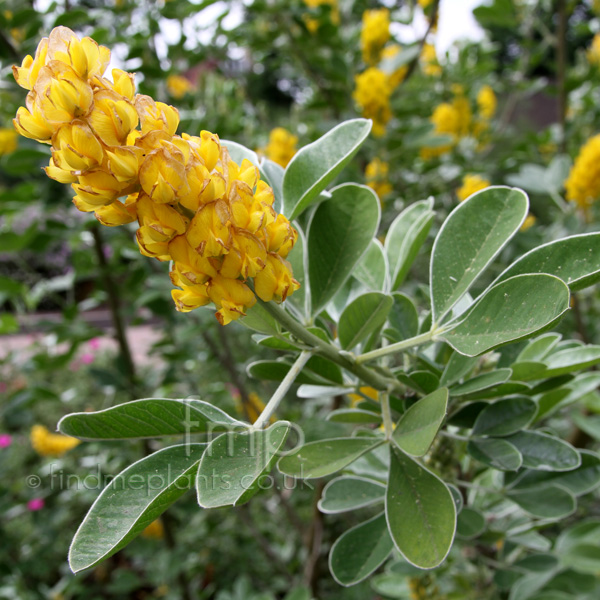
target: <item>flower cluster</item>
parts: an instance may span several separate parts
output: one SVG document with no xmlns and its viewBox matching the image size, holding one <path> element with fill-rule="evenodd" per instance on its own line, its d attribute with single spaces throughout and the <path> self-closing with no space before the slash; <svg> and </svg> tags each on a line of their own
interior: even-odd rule
<svg viewBox="0 0 600 600">
<path fill-rule="evenodd" d="M 376 67 L 371 67 L 355 77 L 355 89 L 353 93 L 353 98 L 360 107 L 363 117 L 368 118 L 373 120 L 373 127 L 372 131 L 375 136 L 380 136 L 384 134 L 386 125 L 391 118 L 390 97 L 393 90 L 391 85 L 389 76 L 381 70 Z"/>
<path fill-rule="evenodd" d="M 462 186 L 456 190 L 457 196 L 461 202 L 465 200 L 473 194 L 490 186 L 492 182 L 479 175 L 468 174 L 463 177 Z"/>
<path fill-rule="evenodd" d="M 587 56 L 589 63 L 596 66 L 600 65 L 600 33 L 596 33 L 589 48 L 587 51 Z"/>
<path fill-rule="evenodd" d="M 51 456 L 60 457 L 80 443 L 78 439 L 60 434 L 51 433 L 47 428 L 42 425 L 34 425 L 31 430 L 30 439 L 33 449 L 41 456 Z"/>
<path fill-rule="evenodd" d="M 389 9 L 368 10 L 363 13 L 361 34 L 360 39 L 362 54 L 364 62 L 369 65 L 374 65 L 379 62 L 383 48 L 390 38 L 390 33 L 389 28 L 390 24 Z"/>
<path fill-rule="evenodd" d="M 572 202 L 576 202 L 579 207 L 587 211 L 592 203 L 600 197 L 600 134 L 591 138 L 584 144 L 575 160 L 574 164 L 565 183 L 567 199 Z"/>
<path fill-rule="evenodd" d="M 485 133 L 489 128 L 490 121 L 496 112 L 497 100 L 493 89 L 489 86 L 483 86 L 477 94 L 477 115 L 473 114 L 469 99 L 465 94 L 463 87 L 455 84 L 452 88 L 454 95 L 452 102 L 445 102 L 436 106 L 430 119 L 433 125 L 435 134 L 449 136 L 451 143 L 433 147 L 425 147 L 420 150 L 422 158 L 427 159 L 439 156 L 448 152 L 464 137 L 471 136 L 479 141 L 479 150 L 485 146 L 486 138 Z"/>
<path fill-rule="evenodd" d="M 441 76 L 442 68 L 439 63 L 434 45 L 426 42 L 423 46 L 420 57 L 424 74 L 428 76 L 435 77 Z"/>
<path fill-rule="evenodd" d="M 388 194 L 392 192 L 392 186 L 388 180 L 389 168 L 389 164 L 377 158 L 375 158 L 366 165 L 365 172 L 366 182 L 369 187 L 374 190 L 380 199 L 381 200 Z"/>
<path fill-rule="evenodd" d="M 182 98 L 187 94 L 195 89 L 190 80 L 183 76 L 175 74 L 168 76 L 166 82 L 167 91 L 172 98 L 178 99 Z"/>
<path fill-rule="evenodd" d="M 203 130 L 199 137 L 176 133 L 180 116 L 175 108 L 135 93 L 134 75 L 114 68 L 112 82 L 103 76 L 110 59 L 110 51 L 90 38 L 79 39 L 69 28 L 58 27 L 38 45 L 35 57 L 27 56 L 20 67 L 13 67 L 18 84 L 29 90 L 25 107 L 19 108 L 14 124 L 21 135 L 52 145 L 52 157 L 46 172 L 52 178 L 71 185 L 76 194 L 73 201 L 79 210 L 93 212 L 101 223 L 112 226 L 138 221 L 137 241 L 142 254 L 164 261 L 172 261 L 171 280 L 178 288 L 172 294 L 178 311 L 188 311 L 213 302 L 218 309 L 217 318 L 223 325 L 239 317 L 257 301 L 246 281 L 254 278 L 255 293 L 264 301 L 281 301 L 300 285 L 293 279 L 290 264 L 284 260 L 298 236 L 285 217 L 276 214 L 272 206 L 274 199 L 272 189 L 259 178 L 259 170 L 246 159 L 239 165 L 233 162 L 215 134 Z"/>
<path fill-rule="evenodd" d="M 485 120 L 489 120 L 493 118 L 496 112 L 497 106 L 497 98 L 492 88 L 488 85 L 483 85 L 479 92 L 476 99 L 480 116 Z"/>
<path fill-rule="evenodd" d="M 0 128 L 0 155 L 4 155 L 9 154 L 13 152 L 17 149 L 18 141 L 18 136 L 14 129 Z"/>
<path fill-rule="evenodd" d="M 297 150 L 296 146 L 298 142 L 298 138 L 284 128 L 278 126 L 270 132 L 268 145 L 260 151 L 269 159 L 275 162 L 285 168 L 289 163 L 295 154 Z"/>
</svg>

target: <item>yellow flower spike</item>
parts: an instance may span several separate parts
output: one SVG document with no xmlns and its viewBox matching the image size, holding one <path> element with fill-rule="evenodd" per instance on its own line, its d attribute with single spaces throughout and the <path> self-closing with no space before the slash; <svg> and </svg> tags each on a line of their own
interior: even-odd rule
<svg viewBox="0 0 600 600">
<path fill-rule="evenodd" d="M 254 280 L 256 295 L 262 300 L 266 302 L 273 300 L 277 302 L 281 302 L 285 300 L 288 294 L 296 290 L 300 287 L 298 282 L 293 278 L 290 264 L 278 255 L 270 252 L 267 257 L 267 263 L 264 269 L 257 274 Z"/>
<path fill-rule="evenodd" d="M 100 46 L 92 39 L 87 37 L 80 40 L 70 28 L 60 26 L 53 29 L 49 37 L 48 46 L 48 59 L 62 62 L 72 68 L 80 78 L 86 80 L 95 76 L 102 76 L 110 61 L 110 50 L 104 46 Z"/>
<path fill-rule="evenodd" d="M 208 258 L 204 258 L 198 255 L 188 242 L 184 235 L 178 235 L 169 242 L 168 249 L 174 263 L 171 273 L 171 279 L 175 285 L 180 285 L 180 281 L 185 285 L 194 285 L 206 283 L 212 277 L 216 276 L 217 272 Z"/>
<path fill-rule="evenodd" d="M 21 67 L 13 66 L 13 75 L 18 85 L 28 90 L 32 90 L 36 82 L 40 70 L 46 63 L 48 48 L 48 38 L 43 38 L 36 49 L 35 58 L 30 55 L 26 56 L 22 62 Z"/>
<path fill-rule="evenodd" d="M 179 114 L 176 108 L 160 102 L 155 102 L 151 97 L 142 95 L 137 95 L 135 99 L 135 106 L 141 122 L 141 127 L 142 135 L 151 131 L 160 130 L 164 131 L 170 135 L 174 135 L 179 124 Z"/>
<path fill-rule="evenodd" d="M 188 189 L 182 155 L 178 151 L 171 152 L 163 146 L 147 155 L 139 171 L 139 179 L 143 190 L 152 200 L 158 203 L 174 203 L 179 195 L 185 195 Z"/>
<path fill-rule="evenodd" d="M 207 284 L 202 285 L 183 286 L 183 289 L 176 289 L 172 290 L 171 294 L 177 310 L 180 312 L 188 312 L 195 309 L 210 303 L 211 301 L 208 295 L 207 288 Z"/>
<path fill-rule="evenodd" d="M 362 22 L 362 27 L 360 40 L 363 58 L 364 62 L 370 65 L 376 64 L 380 59 L 382 49 L 390 38 L 389 25 L 390 27 L 389 9 L 368 10 L 363 13 Z"/>
<path fill-rule="evenodd" d="M 591 205 L 600 198 L 600 134 L 589 139 L 581 148 L 578 155 L 575 160 L 565 184 L 567 200 L 575 203 L 584 210 L 588 210 Z"/>
<path fill-rule="evenodd" d="M 4 128 L 0 128 L 0 155 L 4 155 L 9 154 L 13 152 L 17 149 L 18 143 L 18 136 L 17 132 L 13 129 Z"/>
<path fill-rule="evenodd" d="M 89 38 L 80 41 L 69 29 L 53 30 L 50 42 L 41 42 L 35 58 L 29 57 L 14 72 L 22 86 L 33 88 L 15 119 L 15 128 L 25 136 L 52 143 L 53 156 L 47 171 L 51 177 L 72 185 L 76 194 L 72 201 L 79 210 L 93 213 L 102 224 L 112 226 L 138 221 L 136 237 L 141 253 L 163 261 L 172 260 L 170 280 L 181 289 L 172 291 L 177 310 L 187 311 L 212 302 L 216 305 L 218 319 L 223 325 L 241 316 L 257 299 L 244 280 L 258 277 L 269 264 L 271 294 L 277 301 L 298 288 L 288 264 L 282 259 L 294 245 L 297 234 L 285 217 L 275 213 L 273 191 L 260 178 L 258 168 L 246 159 L 239 165 L 232 160 L 216 134 L 203 130 L 199 136 L 175 135 L 179 122 L 178 110 L 146 96 L 135 95 L 134 75 L 121 70 L 113 70 L 113 82 L 103 77 L 109 53 Z"/>
<path fill-rule="evenodd" d="M 170 96 L 176 99 L 183 98 L 187 94 L 195 89 L 190 80 L 180 75 L 173 74 L 167 77 L 166 84 Z"/>
<path fill-rule="evenodd" d="M 382 71 L 375 67 L 370 67 L 362 73 L 355 77 L 355 89 L 353 93 L 353 98 L 361 109 L 363 117 L 372 119 L 374 123 L 373 128 L 373 133 L 378 137 L 382 135 L 385 131 L 385 126 L 392 116 L 390 108 L 389 100 L 392 90 L 389 77 Z"/>
<path fill-rule="evenodd" d="M 133 222 L 137 219 L 137 202 L 138 194 L 130 194 L 123 203 L 117 200 L 109 205 L 101 207 L 95 209 L 95 217 L 100 223 L 106 226 L 115 226 L 122 225 Z"/>
<path fill-rule="evenodd" d="M 600 33 L 596 33 L 592 41 L 592 43 L 587 51 L 587 58 L 590 64 L 597 66 L 600 65 Z"/>
<path fill-rule="evenodd" d="M 230 229 L 227 225 L 230 220 L 230 214 L 228 206 L 226 202 L 220 200 L 218 201 L 209 203 L 203 206 L 193 218 L 186 232 L 186 237 L 189 243 L 201 256 L 212 257 L 217 257 L 226 253 L 231 244 L 231 234 Z"/>
<path fill-rule="evenodd" d="M 244 280 L 255 277 L 265 266 L 267 255 L 266 249 L 260 240 L 249 232 L 242 229 L 238 230 L 234 229 L 232 232 L 232 242 L 220 268 L 219 272 L 223 277 L 235 279 L 241 276 Z"/>
<path fill-rule="evenodd" d="M 256 298 L 253 292 L 242 282 L 236 279 L 230 279 L 217 275 L 207 285 L 207 290 L 209 298 L 219 309 L 216 314 L 217 319 L 221 325 L 225 325 L 238 318 L 245 315 L 245 310 L 253 306 L 256 302 Z"/>
<path fill-rule="evenodd" d="M 497 106 L 497 98 L 492 88 L 488 85 L 484 85 L 477 94 L 477 103 L 480 115 L 485 119 L 489 120 L 493 118 L 496 112 Z"/>
<path fill-rule="evenodd" d="M 34 100 L 40 111 L 48 123 L 57 129 L 60 125 L 68 123 L 79 117 L 87 115 L 93 103 L 93 93 L 89 84 L 79 78 L 75 71 L 69 66 L 59 61 L 53 61 L 41 69 L 32 92 L 34 96 Z"/>
<path fill-rule="evenodd" d="M 465 200 L 473 194 L 490 186 L 492 182 L 478 175 L 466 174 L 462 181 L 462 185 L 456 192 L 457 196 L 461 202 Z"/>
<path fill-rule="evenodd" d="M 293 228 L 284 215 L 278 214 L 276 220 L 265 227 L 266 239 L 266 244 L 267 250 L 271 253 L 276 253 L 283 258 L 286 258 L 296 242 L 298 235 L 297 231 Z"/>
<path fill-rule="evenodd" d="M 41 456 L 51 456 L 60 457 L 80 443 L 78 439 L 60 434 L 51 433 L 47 428 L 41 425 L 34 425 L 31 430 L 30 439 L 33 449 Z"/>
<path fill-rule="evenodd" d="M 127 143 L 129 134 L 138 126 L 138 115 L 133 104 L 117 93 L 110 90 L 100 90 L 94 94 L 94 106 L 89 117 L 89 124 L 102 142 L 108 146 L 121 146 Z"/>
<path fill-rule="evenodd" d="M 262 151 L 267 158 L 275 162 L 285 168 L 289 163 L 297 151 L 296 146 L 298 142 L 298 137 L 294 135 L 283 127 L 277 127 L 272 130 L 269 135 L 269 141 L 266 147 Z"/>
</svg>

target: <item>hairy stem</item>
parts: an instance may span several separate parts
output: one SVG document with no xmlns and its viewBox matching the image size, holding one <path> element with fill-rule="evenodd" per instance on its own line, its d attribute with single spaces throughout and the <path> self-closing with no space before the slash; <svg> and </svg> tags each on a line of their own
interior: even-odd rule
<svg viewBox="0 0 600 600">
<path fill-rule="evenodd" d="M 278 407 L 281 401 L 313 353 L 309 351 L 302 351 L 282 381 L 258 418 L 254 424 L 254 429 L 260 429 L 268 422 L 275 411 Z"/>
<path fill-rule="evenodd" d="M 371 351 L 361 355 L 356 358 L 356 362 L 359 364 L 369 361 L 394 353 L 424 344 L 433 340 L 434 336 L 439 331 L 431 330 L 423 334 Z"/>
<path fill-rule="evenodd" d="M 355 375 L 364 382 L 378 390 L 386 390 L 391 386 L 397 389 L 402 389 L 401 383 L 392 378 L 385 377 L 369 368 L 357 363 L 348 353 L 342 354 L 339 349 L 310 332 L 282 308 L 271 302 L 269 303 L 257 300 L 265 310 L 279 322 L 282 326 L 299 339 L 313 348 L 315 353 L 337 364 Z"/>
</svg>

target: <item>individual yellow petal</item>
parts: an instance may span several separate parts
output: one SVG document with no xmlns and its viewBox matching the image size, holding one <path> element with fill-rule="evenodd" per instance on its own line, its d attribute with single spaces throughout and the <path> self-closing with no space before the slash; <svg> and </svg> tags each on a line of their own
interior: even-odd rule
<svg viewBox="0 0 600 600">
<path fill-rule="evenodd" d="M 172 280 L 176 278 L 177 282 L 182 281 L 181 277 L 185 277 L 185 285 L 193 285 L 205 283 L 210 278 L 216 276 L 217 272 L 208 259 L 200 256 L 196 252 L 189 244 L 184 235 L 179 235 L 169 242 L 169 252 L 174 262 L 172 270 Z"/>
<path fill-rule="evenodd" d="M 209 303 L 210 299 L 208 296 L 206 283 L 202 285 L 186 286 L 181 289 L 175 289 L 171 292 L 176 308 L 180 312 L 188 312 Z"/>
<path fill-rule="evenodd" d="M 222 277 L 218 275 L 209 281 L 207 285 L 207 290 L 209 298 L 219 309 L 216 314 L 216 316 L 221 325 L 225 325 L 241 316 L 245 316 L 245 310 L 255 304 L 256 298 L 251 290 L 242 282 L 236 279 L 230 279 Z"/>
<path fill-rule="evenodd" d="M 95 216 L 99 222 L 106 226 L 115 226 L 122 225 L 133 222 L 137 219 L 137 213 L 136 206 L 138 194 L 130 194 L 123 203 L 117 200 L 109 205 L 95 209 Z"/>
<path fill-rule="evenodd" d="M 94 106 L 89 117 L 89 122 L 92 128 L 101 141 L 108 146 L 121 146 L 126 144 L 128 136 L 137 127 L 139 120 L 135 107 L 129 100 L 110 90 L 101 90 L 94 93 Z"/>
</svg>

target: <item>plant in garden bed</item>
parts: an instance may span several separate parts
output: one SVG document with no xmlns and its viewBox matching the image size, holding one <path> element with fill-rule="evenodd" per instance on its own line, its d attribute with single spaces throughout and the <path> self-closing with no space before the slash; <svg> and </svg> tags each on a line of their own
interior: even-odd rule
<svg viewBox="0 0 600 600">
<path fill-rule="evenodd" d="M 249 376 L 280 383 L 254 424 L 242 422 L 205 400 L 140 399 L 96 412 L 70 414 L 59 421 L 60 432 L 85 440 L 180 439 L 130 465 L 103 490 L 76 533 L 68 558 L 74 572 L 96 565 L 129 543 L 184 493 L 194 488 L 200 507 L 238 506 L 260 491 L 275 463 L 282 475 L 308 480 L 341 473 L 325 485 L 318 507 L 325 514 L 367 509 L 365 520 L 342 535 L 331 548 L 329 566 L 335 580 L 346 587 L 364 580 L 393 556 L 387 572 L 372 581 L 377 591 L 396 576 L 442 566 L 454 547 L 484 546 L 490 561 L 506 558 L 507 576 L 520 575 L 519 585 L 548 589 L 568 571 L 578 553 L 588 556 L 584 543 L 569 539 L 562 554 L 545 559 L 553 564 L 542 577 L 516 565 L 503 548 L 547 549 L 537 531 L 575 512 L 578 499 L 600 485 L 600 456 L 578 450 L 546 427 L 549 416 L 598 387 L 599 376 L 581 371 L 600 362 L 600 347 L 564 339 L 550 330 L 570 308 L 571 294 L 600 280 L 600 233 L 571 236 L 537 247 L 516 260 L 475 296 L 474 287 L 524 223 L 529 207 L 527 195 L 518 189 L 494 185 L 472 195 L 448 215 L 436 235 L 431 252 L 427 307 L 419 306 L 406 291 L 410 269 L 436 217 L 432 199 L 410 204 L 392 223 L 382 244 L 378 239 L 380 202 L 371 188 L 349 182 L 330 187 L 370 133 L 371 122 L 360 118 L 342 123 L 296 154 L 285 169 L 240 145 L 203 131 L 200 137 L 176 136 L 177 110 L 135 93 L 132 75 L 116 70 L 113 83 L 102 77 L 109 52 L 88 38 L 81 40 L 62 27 L 14 72 L 20 84 L 31 90 L 15 121 L 22 134 L 53 144 L 53 157 L 47 174 L 74 187 L 76 206 L 111 226 L 139 220 L 137 239 L 142 254 L 170 262 L 176 308 L 186 312 L 212 302 L 223 326 L 235 319 L 256 332 L 256 344 L 282 352 L 281 359 L 252 362 L 247 369 Z M 295 422 L 271 419 L 296 382 L 298 398 L 360 397 L 354 405 L 329 411 L 327 421 L 352 426 L 351 436 L 325 437 L 305 443 Z"/>
</svg>

